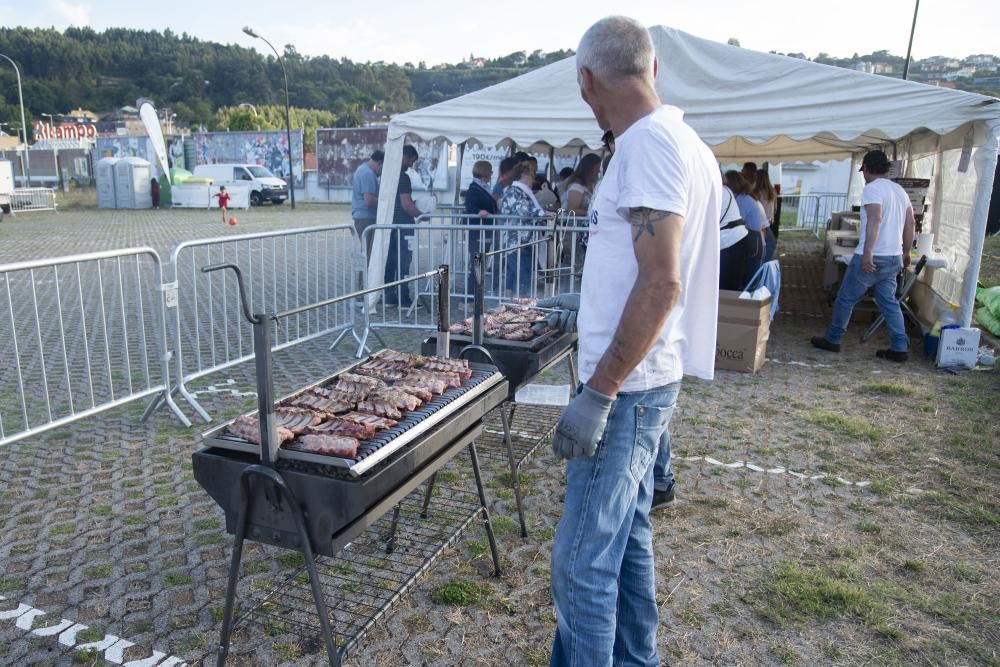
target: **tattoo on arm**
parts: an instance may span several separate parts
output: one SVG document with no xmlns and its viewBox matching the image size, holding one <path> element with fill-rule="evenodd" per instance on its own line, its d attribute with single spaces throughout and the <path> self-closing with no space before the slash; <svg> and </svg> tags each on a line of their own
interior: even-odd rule
<svg viewBox="0 0 1000 667">
<path fill-rule="evenodd" d="M 638 241 L 643 235 L 648 233 L 651 236 L 655 236 L 655 232 L 654 225 L 670 216 L 670 212 L 656 210 L 644 207 L 629 209 L 629 222 L 633 228 L 634 232 L 633 242 Z"/>
</svg>

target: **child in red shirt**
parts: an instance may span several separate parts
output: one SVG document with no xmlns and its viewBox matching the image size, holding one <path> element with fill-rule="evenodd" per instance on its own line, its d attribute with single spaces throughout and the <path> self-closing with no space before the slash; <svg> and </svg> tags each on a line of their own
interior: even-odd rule
<svg viewBox="0 0 1000 667">
<path fill-rule="evenodd" d="M 229 194 L 226 190 L 225 186 L 220 186 L 219 192 L 212 196 L 218 199 L 219 205 L 222 211 L 222 218 L 224 224 L 228 223 L 228 214 L 227 209 L 230 198 Z"/>
</svg>

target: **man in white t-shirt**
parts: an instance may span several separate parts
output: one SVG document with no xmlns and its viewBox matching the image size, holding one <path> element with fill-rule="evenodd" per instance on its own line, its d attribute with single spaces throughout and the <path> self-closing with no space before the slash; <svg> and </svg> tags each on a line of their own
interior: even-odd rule
<svg viewBox="0 0 1000 667">
<path fill-rule="evenodd" d="M 591 107 L 601 129 L 614 131 L 616 153 L 590 205 L 590 234 L 580 295 L 562 295 L 547 302 L 554 307 L 578 306 L 580 375 L 585 383 L 563 413 L 552 442 L 555 455 L 567 459 L 565 508 L 555 536 L 552 557 L 552 589 L 558 620 L 551 665 L 660 665 L 656 644 L 658 617 L 649 512 L 654 496 L 653 465 L 667 429 L 685 372 L 711 380 L 714 370 L 718 294 L 720 178 L 713 154 L 684 121 L 680 109 L 662 105 L 653 84 L 657 66 L 649 33 L 640 23 L 624 17 L 608 17 L 594 24 L 582 38 L 576 56 L 581 95 Z"/>
<path fill-rule="evenodd" d="M 838 353 L 855 305 L 861 300 L 869 289 L 873 290 L 876 303 L 884 318 L 890 335 L 889 349 L 876 351 L 877 357 L 897 362 L 906 362 L 909 343 L 901 310 L 896 295 L 898 273 L 910 263 L 909 251 L 913 244 L 915 223 L 911 202 L 904 189 L 887 177 L 891 164 L 882 150 L 873 150 L 865 154 L 860 171 L 867 182 L 863 192 L 859 243 L 846 271 L 834 305 L 832 321 L 824 336 L 812 337 L 811 344 L 818 348 Z"/>
</svg>

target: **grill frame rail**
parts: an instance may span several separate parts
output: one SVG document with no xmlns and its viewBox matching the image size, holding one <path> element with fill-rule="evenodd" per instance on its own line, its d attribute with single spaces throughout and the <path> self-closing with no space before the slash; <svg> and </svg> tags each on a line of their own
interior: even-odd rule
<svg viewBox="0 0 1000 667">
<path fill-rule="evenodd" d="M 220 264 L 201 268 L 204 273 L 226 269 L 235 272 L 244 317 L 253 325 L 253 342 L 257 381 L 259 434 L 258 464 L 252 455 L 243 454 L 244 461 L 232 461 L 236 453 L 209 447 L 198 450 L 191 458 L 195 476 L 210 494 L 219 490 L 219 480 L 207 484 L 206 460 L 213 456 L 220 465 L 231 464 L 222 481 L 231 494 L 237 474 L 239 482 L 239 497 L 236 503 L 213 496 L 226 511 L 227 525 L 235 534 L 216 664 L 224 667 L 230 646 L 243 545 L 246 539 L 268 543 L 301 552 L 304 558 L 313 600 L 330 664 L 340 666 L 343 657 L 332 634 L 322 582 L 316 568 L 314 538 L 333 528 L 330 524 L 323 524 L 310 533 L 308 522 L 314 520 L 308 503 L 301 502 L 296 491 L 305 489 L 305 501 L 317 502 L 311 495 L 316 491 L 309 483 L 332 485 L 336 479 L 312 479 L 321 475 L 280 471 L 274 404 L 271 351 L 271 328 L 274 321 L 344 301 L 351 301 L 392 286 L 432 278 L 439 281 L 439 293 L 447 296 L 449 268 L 446 264 L 433 271 L 365 290 L 285 311 L 275 315 L 251 312 L 239 266 L 232 264 Z M 485 495 L 475 442 L 483 427 L 483 418 L 488 410 L 484 408 L 464 434 L 451 438 L 448 444 L 430 437 L 431 445 L 445 445 L 418 469 L 404 468 L 405 478 L 373 506 L 367 509 L 349 525 L 340 527 L 335 541 L 319 543 L 319 547 L 332 555 L 395 506 L 388 545 L 395 545 L 399 514 L 399 503 L 423 481 L 430 479 L 424 501 L 424 513 L 430 500 L 436 471 L 464 448 L 469 451 L 480 502 L 480 510 L 493 557 L 495 576 L 501 576 L 500 562 Z M 447 357 L 449 349 L 449 299 L 439 298 L 437 316 L 438 334 L 437 349 Z M 501 403 L 508 389 L 506 380 L 497 371 L 480 383 L 490 389 L 495 401 L 491 408 Z M 442 410 L 452 423 L 463 419 L 463 411 Z M 397 473 L 408 460 L 406 456 L 397 459 Z M 238 508 L 235 524 L 231 517 L 234 508 Z M 287 526 L 293 521 L 294 530 Z"/>
</svg>

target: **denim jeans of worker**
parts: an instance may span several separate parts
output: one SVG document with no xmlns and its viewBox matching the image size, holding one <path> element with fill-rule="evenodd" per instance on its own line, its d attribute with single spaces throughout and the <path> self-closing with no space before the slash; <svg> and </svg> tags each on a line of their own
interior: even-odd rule
<svg viewBox="0 0 1000 667">
<path fill-rule="evenodd" d="M 533 248 L 529 247 L 506 254 L 506 275 L 505 288 L 520 297 L 527 297 L 531 295 L 531 287 L 533 280 L 534 255 Z"/>
<path fill-rule="evenodd" d="M 669 423 L 661 435 L 653 470 L 653 487 L 656 492 L 665 492 L 670 490 L 675 484 L 675 478 L 671 466 L 671 447 L 669 429 Z M 676 383 L 679 392 L 681 383 Z"/>
<path fill-rule="evenodd" d="M 388 251 L 384 276 L 384 282 L 389 283 L 408 276 L 412 257 L 408 241 L 413 235 L 412 229 L 405 231 L 392 231 Z M 384 302 L 389 305 L 396 304 L 408 306 L 411 302 L 410 291 L 410 285 L 406 284 L 385 290 Z"/>
<path fill-rule="evenodd" d="M 765 247 L 763 264 L 774 259 L 774 254 L 776 249 L 777 239 L 772 232 L 770 227 L 764 228 L 764 241 Z"/>
<path fill-rule="evenodd" d="M 557 528 L 552 551 L 552 591 L 557 617 L 557 626 L 551 659 L 552 667 L 659 667 L 655 636 L 658 624 L 651 528 L 649 517 L 653 491 L 653 466 L 662 437 L 672 415 L 680 386 L 679 382 L 645 392 L 620 393 L 613 403 L 605 432 L 593 456 L 569 460 L 566 465 L 566 495 L 563 515 Z"/>
<path fill-rule="evenodd" d="M 884 318 L 890 335 L 890 349 L 894 351 L 908 351 L 909 344 L 902 312 L 896 296 L 897 283 L 896 278 L 902 268 L 902 255 L 888 256 L 877 256 L 873 257 L 876 268 L 874 273 L 865 272 L 862 268 L 862 255 L 856 253 L 849 262 L 834 305 L 832 321 L 824 336 L 829 342 L 839 344 L 842 340 L 851 317 L 854 307 L 864 296 L 869 289 L 873 289 L 876 303 Z"/>
</svg>

